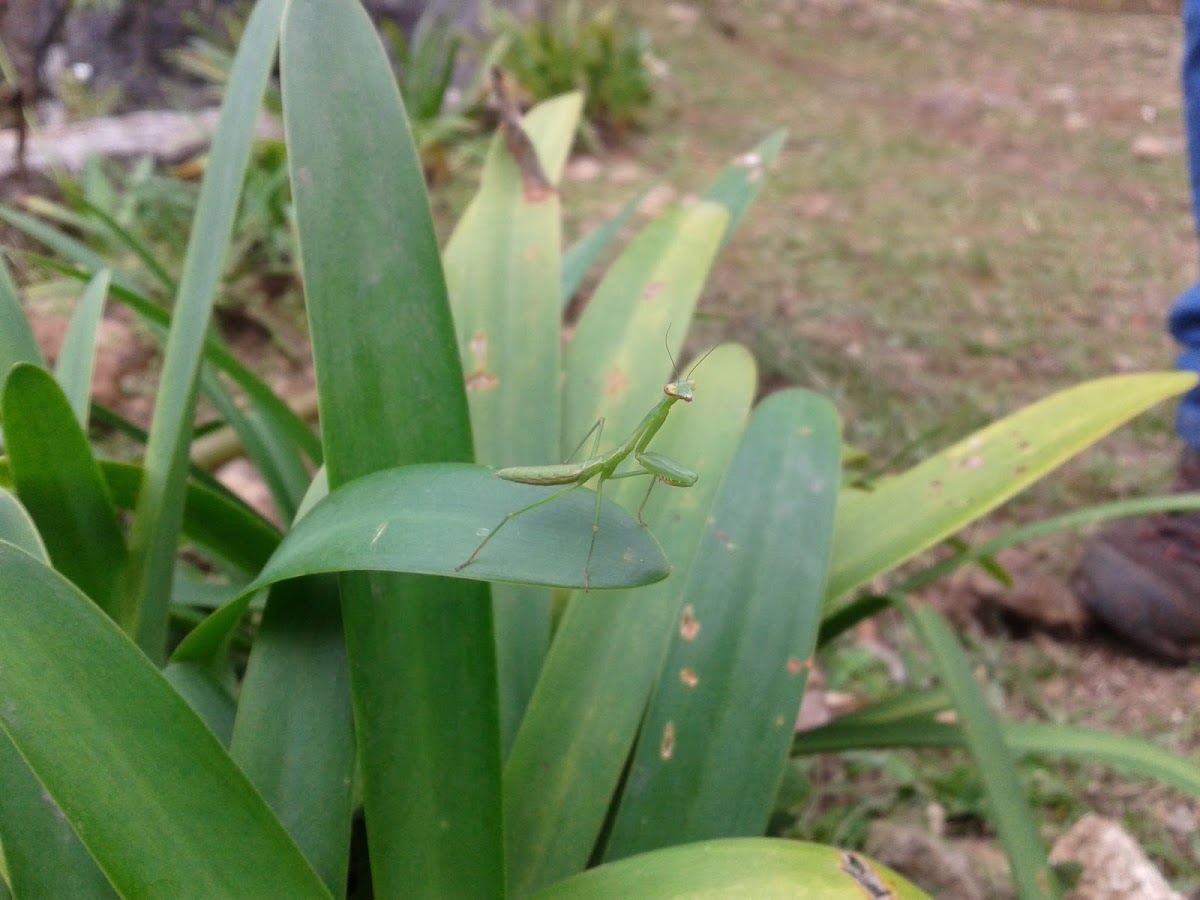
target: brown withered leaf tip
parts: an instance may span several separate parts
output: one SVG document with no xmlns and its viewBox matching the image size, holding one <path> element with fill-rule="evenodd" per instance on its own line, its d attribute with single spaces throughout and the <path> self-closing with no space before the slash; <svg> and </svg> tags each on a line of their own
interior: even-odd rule
<svg viewBox="0 0 1200 900">
<path fill-rule="evenodd" d="M 502 72 L 494 66 L 491 73 L 494 98 L 500 117 L 500 125 L 507 149 L 517 165 L 520 173 L 524 198 L 531 203 L 543 202 L 556 195 L 556 190 L 545 174 L 533 145 L 521 126 L 520 111 L 507 90 Z"/>
</svg>

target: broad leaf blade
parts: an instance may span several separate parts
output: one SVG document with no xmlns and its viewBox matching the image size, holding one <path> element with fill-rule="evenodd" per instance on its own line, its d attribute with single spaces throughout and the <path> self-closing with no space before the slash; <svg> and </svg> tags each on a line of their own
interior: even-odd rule
<svg viewBox="0 0 1200 900">
<path fill-rule="evenodd" d="M 0 731 L 0 836 L 8 877 L 18 897 L 74 897 L 101 898 L 117 896 L 109 882 L 77 837 L 61 811 L 31 771 L 6 734 Z"/>
<path fill-rule="evenodd" d="M 0 542 L 0 668 L 4 673 L 4 702 L 0 706 L 0 724 L 120 894 L 145 897 L 151 885 L 172 895 L 321 897 L 329 895 L 273 815 L 209 731 L 114 623 L 66 580 L 12 545 Z M 166 835 L 171 852 L 162 852 Z"/>
<path fill-rule="evenodd" d="M 422 573 L 478 580 L 581 587 L 592 533 L 595 494 L 580 489 L 515 519 L 494 538 L 471 564 L 459 570 L 486 533 L 512 511 L 553 493 L 555 489 L 504 481 L 483 467 L 450 463 L 410 466 L 378 472 L 345 485 L 321 501 L 289 532 L 254 584 L 258 586 L 306 574 L 360 570 Z M 670 568 L 651 533 L 613 503 L 605 501 L 591 567 L 591 586 L 596 589 L 637 586 L 665 578 Z"/>
<path fill-rule="evenodd" d="M 787 137 L 787 129 L 777 129 L 752 150 L 738 157 L 724 170 L 702 195 L 703 199 L 721 203 L 729 210 L 729 222 L 722 240 L 722 246 L 727 243 L 733 232 L 740 223 L 749 207 L 757 197 L 764 183 L 764 173 L 776 159 Z"/>
<path fill-rule="evenodd" d="M 514 136 L 504 129 L 494 137 L 478 190 L 446 247 L 444 261 L 470 406 L 476 461 L 495 466 L 558 462 L 561 409 L 561 338 L 557 289 L 561 276 L 561 205 L 557 191 L 528 191 L 520 165 L 530 166 L 530 159 L 516 160 L 508 143 Z M 530 587 L 499 586 L 492 588 L 504 747 L 510 744 L 544 657 L 550 634 L 550 598 L 548 592 Z M 524 119 L 523 129 L 549 183 L 557 186 L 578 122 L 583 97 L 573 94 L 537 105 Z"/>
<path fill-rule="evenodd" d="M 35 521 L 55 567 L 111 615 L 115 613 L 127 555 L 124 539 L 107 486 L 65 395 L 49 373 L 38 366 L 23 363 L 12 370 L 3 390 L 3 413 L 14 485 L 18 496 Z"/>
<path fill-rule="evenodd" d="M 335 579 L 307 578 L 274 586 L 266 607 L 241 688 L 230 754 L 256 786 L 334 896 L 345 896 L 351 822 L 355 749 L 348 668 Z"/>
<path fill-rule="evenodd" d="M 685 589 L 685 606 L 646 717 L 605 855 L 611 860 L 654 848 L 708 838 L 758 835 L 764 833 L 785 765 L 820 623 L 840 472 L 840 430 L 835 410 L 822 395 L 796 390 L 772 395 L 755 409 L 736 455 L 724 477 Z"/>
<path fill-rule="evenodd" d="M 576 595 L 566 609 L 505 770 L 505 809 L 510 892 L 517 897 L 584 868 L 601 831 L 682 604 L 683 576 L 690 568 L 723 472 L 732 459 L 753 399 L 755 372 L 752 358 L 742 347 L 720 346 L 705 363 L 706 380 L 697 387 L 695 401 L 669 418 L 652 447 L 698 470 L 701 479 L 690 489 L 657 488 L 646 508 L 646 517 L 680 573 L 648 589 L 595 597 Z M 637 505 L 645 491 L 645 483 L 631 488 Z"/>
<path fill-rule="evenodd" d="M 578 240 L 563 253 L 561 299 L 561 305 L 566 308 L 582 284 L 587 273 L 599 258 L 617 238 L 620 232 L 629 222 L 654 186 L 650 185 L 631 198 L 612 218 Z"/>
<path fill-rule="evenodd" d="M 898 900 L 917 900 L 928 896 L 894 872 L 865 857 L 831 847 L 789 840 L 743 838 L 706 841 L 661 850 L 601 866 L 536 893 L 533 900 L 660 900 L 705 897 L 740 897 L 758 900 L 796 900 L 803 897 L 824 900 L 862 900 L 866 898 L 894 898 Z"/>
<path fill-rule="evenodd" d="M 334 492 L 346 482 L 391 466 L 471 458 L 471 438 L 462 373 L 422 172 L 392 72 L 370 19 L 356 2 L 291 0 L 281 52 L 281 80 L 292 183 L 329 481 Z M 414 576 L 358 573 L 339 578 L 354 700 L 374 889 L 379 896 L 497 896 L 503 891 L 499 723 L 490 597 L 482 583 Z"/>
</svg>

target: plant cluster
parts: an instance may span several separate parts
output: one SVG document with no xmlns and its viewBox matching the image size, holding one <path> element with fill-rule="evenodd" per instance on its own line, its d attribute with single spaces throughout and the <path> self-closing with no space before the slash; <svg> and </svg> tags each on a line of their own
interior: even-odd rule
<svg viewBox="0 0 1200 900">
<path fill-rule="evenodd" d="M 1194 496 L 1103 506 L 1025 528 L 973 548 L 951 540 L 956 532 L 1132 416 L 1194 383 L 1187 373 L 1150 373 L 1089 381 L 1012 414 L 869 489 L 845 484 L 839 416 L 827 398 L 801 388 L 775 392 L 757 404 L 755 363 L 740 345 L 719 344 L 695 371 L 695 399 L 668 419 L 646 450 L 700 473 L 692 487 L 660 487 L 642 509 L 644 480 L 622 479 L 602 502 L 579 490 L 519 517 L 466 564 L 495 523 L 559 489 L 493 477 L 492 468 L 561 461 L 598 418 L 610 434 L 630 434 L 660 394 L 717 255 L 757 194 L 785 136 L 778 132 L 729 166 L 694 205 L 668 211 L 638 230 L 606 271 L 563 347 L 564 310 L 631 210 L 563 252 L 558 184 L 584 105 L 575 93 L 539 105 L 492 140 L 478 191 L 442 250 L 435 241 L 421 161 L 379 36 L 359 5 L 315 0 L 259 0 L 242 35 L 170 309 L 153 300 L 127 263 L 149 266 L 156 253 L 127 228 L 110 229 L 110 259 L 41 221 L 10 218 L 68 262 L 36 260 L 85 285 L 56 369 L 44 364 L 6 269 L 0 266 L 0 420 L 0 827 L 4 883 L 15 896 L 139 896 L 168 887 L 172 896 L 664 897 L 719 890 L 729 896 L 922 897 L 903 878 L 849 849 L 765 837 L 796 756 L 895 747 L 966 747 L 977 793 L 1009 857 L 1022 898 L 1059 892 L 1015 760 L 1031 752 L 1102 761 L 1200 795 L 1198 769 L 1138 740 L 1053 724 L 1007 722 L 990 707 L 960 641 L 937 612 L 906 600 L 919 587 L 1010 545 L 1060 528 L 1155 508 L 1200 508 Z M 321 413 L 317 435 L 209 330 L 277 47 L 287 167 Z M 930 659 L 938 685 L 901 690 L 817 730 L 795 734 L 795 718 L 815 652 L 865 617 L 899 608 Z M 164 340 L 163 372 L 142 460 L 127 465 L 102 459 L 86 440 L 94 337 L 106 298 L 126 305 Z M 268 522 L 187 461 L 200 392 L 236 433 L 269 487 L 284 528 Z M 897 569 L 948 539 L 955 553 L 934 564 Z"/>
<path fill-rule="evenodd" d="M 568 0 L 551 5 L 544 15 L 526 23 L 509 11 L 492 8 L 489 17 L 490 28 L 506 48 L 500 58 L 502 67 L 512 75 L 529 98 L 538 102 L 574 90 L 584 94 L 585 138 L 594 143 L 599 138 L 615 140 L 640 125 L 654 97 L 653 75 L 654 63 L 649 32 L 636 26 L 612 2 L 589 11 L 581 0 Z"/>
</svg>

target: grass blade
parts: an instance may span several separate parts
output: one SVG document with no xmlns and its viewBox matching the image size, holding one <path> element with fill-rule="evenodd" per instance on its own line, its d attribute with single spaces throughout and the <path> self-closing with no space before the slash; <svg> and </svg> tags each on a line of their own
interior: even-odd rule
<svg viewBox="0 0 1200 900">
<path fill-rule="evenodd" d="M 906 608 L 906 617 L 930 654 L 961 721 L 964 741 L 984 788 L 991 819 L 1009 861 L 1017 895 L 1024 900 L 1059 896 L 1061 892 L 1055 873 L 1048 864 L 1046 849 L 1039 835 L 1038 825 L 999 722 L 987 704 L 966 657 L 948 625 L 932 607 L 921 605 Z"/>
<path fill-rule="evenodd" d="M 1196 797 L 1200 797 L 1200 766 L 1139 738 L 1073 726 L 1044 723 L 1002 721 L 1001 725 L 1006 742 L 1013 753 L 1023 757 L 1032 754 L 1073 759 L 1083 762 L 1101 762 L 1128 775 L 1153 779 Z M 902 703 L 913 707 L 911 714 L 905 715 L 897 708 L 895 716 L 858 718 L 858 714 L 841 718 L 820 728 L 797 735 L 794 745 L 795 755 L 842 752 L 851 750 L 929 747 L 966 747 L 962 726 L 935 721 L 929 713 L 933 705 L 944 710 L 949 704 L 944 695 L 924 697 L 918 695 Z"/>
</svg>

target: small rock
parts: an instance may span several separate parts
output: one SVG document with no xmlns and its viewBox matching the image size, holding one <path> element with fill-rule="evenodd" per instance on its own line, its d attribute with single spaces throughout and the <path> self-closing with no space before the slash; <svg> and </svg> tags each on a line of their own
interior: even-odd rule
<svg viewBox="0 0 1200 900">
<path fill-rule="evenodd" d="M 1052 864 L 1076 863 L 1082 867 L 1081 876 L 1073 891 L 1068 895 L 1068 900 L 1124 900 L 1131 897 L 1140 900 L 1183 900 L 1182 895 L 1172 890 L 1165 879 L 1149 860 L 1139 845 L 1114 821 L 1088 813 L 1055 843 L 1049 858 Z"/>
<path fill-rule="evenodd" d="M 680 25 L 687 26 L 693 26 L 699 19 L 699 11 L 693 6 L 689 4 L 680 2 L 672 2 L 667 4 L 665 12 L 668 19 Z"/>
<path fill-rule="evenodd" d="M 595 180 L 602 173 L 602 165 L 594 156 L 580 156 L 570 160 L 567 164 L 565 172 L 566 176 L 569 180 L 580 182 L 587 182 Z"/>
<path fill-rule="evenodd" d="M 865 848 L 867 855 L 896 870 L 924 889 L 938 896 L 955 898 L 959 900 L 984 900 L 985 894 L 972 873 L 969 861 L 962 852 L 919 828 L 877 820 L 870 824 Z"/>
<path fill-rule="evenodd" d="M 1184 146 L 1183 140 L 1178 138 L 1168 138 L 1152 135 L 1141 135 L 1133 141 L 1130 152 L 1134 159 L 1141 161 L 1156 162 L 1183 152 Z"/>
</svg>

